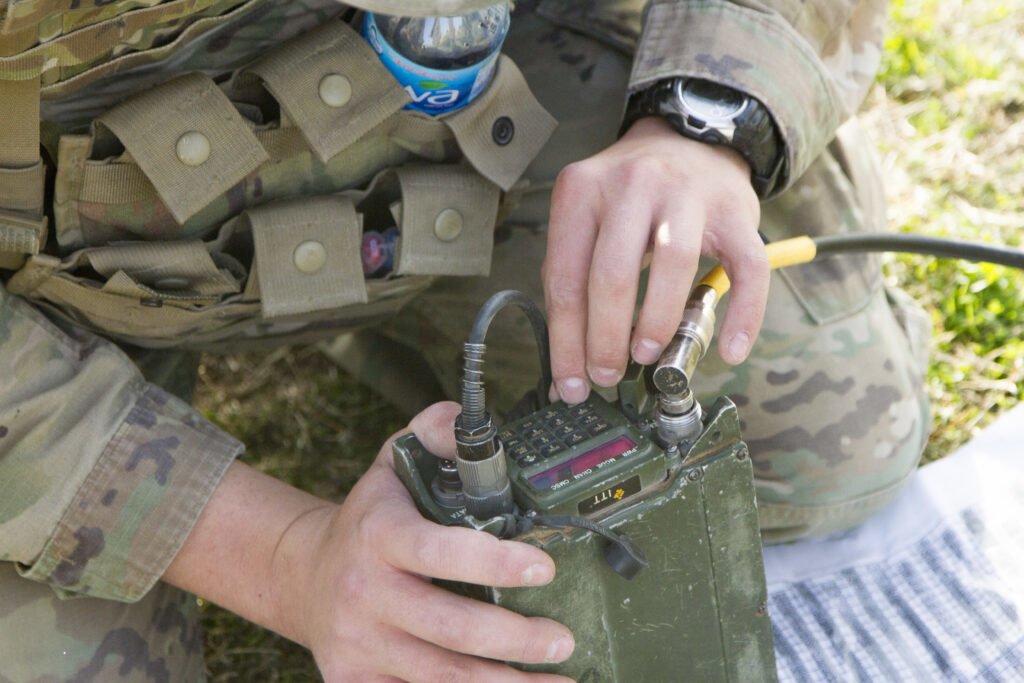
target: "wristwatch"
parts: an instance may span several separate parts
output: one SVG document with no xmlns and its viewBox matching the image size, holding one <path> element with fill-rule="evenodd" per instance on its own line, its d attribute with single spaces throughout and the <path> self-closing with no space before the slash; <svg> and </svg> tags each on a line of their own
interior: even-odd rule
<svg viewBox="0 0 1024 683">
<path fill-rule="evenodd" d="M 699 141 L 727 146 L 737 151 L 749 163 L 753 188 L 759 197 L 767 197 L 778 183 L 783 174 L 784 150 L 769 112 L 760 101 L 740 91 L 707 80 L 688 78 L 672 78 L 661 81 L 631 97 L 627 109 L 622 130 L 623 134 L 638 119 L 648 116 L 659 116 L 666 119 L 680 134 Z"/>
</svg>

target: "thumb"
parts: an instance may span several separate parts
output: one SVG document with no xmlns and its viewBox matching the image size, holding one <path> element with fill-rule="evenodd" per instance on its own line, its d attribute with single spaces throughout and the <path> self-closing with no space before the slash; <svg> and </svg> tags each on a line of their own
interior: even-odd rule
<svg viewBox="0 0 1024 683">
<path fill-rule="evenodd" d="M 435 404 L 427 408 L 412 419 L 409 426 L 411 430 L 429 452 L 441 458 L 454 459 L 456 453 L 454 431 L 455 421 L 461 410 L 461 406 L 457 403 L 449 401 Z"/>
</svg>

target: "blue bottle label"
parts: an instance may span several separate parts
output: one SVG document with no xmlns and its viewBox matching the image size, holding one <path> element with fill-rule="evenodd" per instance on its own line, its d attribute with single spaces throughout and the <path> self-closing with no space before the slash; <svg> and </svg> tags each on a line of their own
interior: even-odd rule
<svg viewBox="0 0 1024 683">
<path fill-rule="evenodd" d="M 373 13 L 367 13 L 363 25 L 364 36 L 379 56 L 382 62 L 405 89 L 413 101 L 405 107 L 433 115 L 447 114 L 464 106 L 477 97 L 487 86 L 492 78 L 499 54 L 497 51 L 478 64 L 466 68 L 454 70 L 444 70 L 427 68 L 417 64 L 397 52 L 380 34 Z"/>
</svg>

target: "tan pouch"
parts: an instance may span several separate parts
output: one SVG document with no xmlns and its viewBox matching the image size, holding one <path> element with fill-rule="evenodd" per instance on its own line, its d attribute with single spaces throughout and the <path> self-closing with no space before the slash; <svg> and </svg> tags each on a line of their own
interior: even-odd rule
<svg viewBox="0 0 1024 683">
<path fill-rule="evenodd" d="M 126 242 L 79 250 L 63 259 L 37 255 L 8 282 L 8 291 L 38 301 L 70 320 L 140 346 L 211 348 L 222 342 L 314 332 L 327 336 L 390 316 L 440 275 L 486 274 L 489 267 L 499 190 L 465 165 L 424 165 L 385 170 L 376 177 L 367 190 L 272 203 L 250 210 L 224 224 L 213 241 Z M 380 230 L 398 222 L 402 234 L 395 274 L 387 279 L 364 281 L 360 256 L 362 226 Z"/>
<path fill-rule="evenodd" d="M 190 74 L 178 78 L 126 102 L 107 113 L 96 122 L 96 135 L 101 136 L 106 128 L 116 136 L 153 185 L 157 193 L 178 222 L 182 223 L 243 179 L 269 158 L 251 130 L 218 86 L 209 78 L 200 74 Z"/>
<path fill-rule="evenodd" d="M 494 243 L 494 230 L 500 195 L 498 188 L 472 171 L 462 166 L 424 165 L 397 169 L 393 175 L 400 189 L 401 204 L 391 209 L 400 216 L 400 234 L 396 270 L 399 275 L 436 275 L 465 276 L 489 274 Z"/>
<path fill-rule="evenodd" d="M 66 135 L 60 139 L 54 207 L 59 247 L 72 253 L 61 260 L 39 254 L 9 282 L 9 288 L 76 322 L 138 345 L 204 348 L 227 341 L 313 332 L 335 333 L 395 312 L 439 275 L 487 275 L 502 189 L 513 185 L 557 125 L 532 96 L 520 72 L 508 58 L 501 58 L 494 82 L 477 102 L 452 116 L 436 119 L 400 109 L 409 99 L 351 27 L 333 21 L 285 45 L 220 86 L 201 74 L 187 74 L 130 99 L 96 119 L 91 135 Z M 364 282 L 359 254 L 362 228 L 382 230 L 396 223 L 401 231 L 393 275 Z M 405 165 L 415 159 L 434 163 Z"/>
<path fill-rule="evenodd" d="M 404 107 L 411 100 L 363 38 L 351 26 L 335 20 L 290 41 L 272 55 L 259 61 L 242 72 L 239 79 L 243 86 L 247 78 L 258 77 L 279 102 L 283 113 L 298 127 L 307 143 L 321 162 L 326 162 L 346 149 Z"/>
<path fill-rule="evenodd" d="M 69 250 L 126 239 L 164 240 L 206 236 L 219 225 L 249 207 L 293 197 L 328 194 L 368 183 L 381 169 L 398 165 L 417 157 L 440 162 L 449 154 L 438 128 L 448 131 L 440 122 L 422 122 L 430 127 L 421 140 L 411 133 L 403 117 L 395 117 L 326 163 L 320 162 L 306 144 L 299 130 L 295 127 L 259 129 L 254 134 L 271 159 L 181 225 L 176 221 L 142 170 L 127 155 L 111 159 L 92 159 L 93 139 L 88 136 L 65 136 L 61 139 L 54 204 L 57 240 L 63 249 Z"/>
<path fill-rule="evenodd" d="M 520 175 L 554 130 L 555 122 L 536 102 L 512 61 L 503 58 L 494 84 L 477 103 L 451 117 L 433 120 L 413 112 L 397 111 L 325 162 L 306 143 L 315 134 L 315 127 L 304 132 L 297 124 L 246 124 L 270 159 L 199 209 L 200 201 L 185 202 L 181 210 L 192 215 L 182 223 L 173 215 L 154 182 L 137 162 L 133 148 L 121 155 L 113 137 L 98 125 L 96 137 L 64 135 L 60 141 L 54 206 L 56 238 L 62 249 L 71 250 L 126 239 L 176 239 L 201 236 L 247 208 L 272 201 L 311 194 L 327 194 L 366 184 L 381 170 L 418 159 L 436 162 L 456 161 L 462 153 L 482 175 L 503 188 Z M 364 129 L 378 118 L 359 98 L 372 97 L 376 90 L 353 90 L 352 110 L 369 116 L 359 123 Z M 494 127 L 501 118 L 510 118 L 516 134 L 503 146 L 493 140 Z M 163 158 L 165 170 L 181 165 L 164 144 Z M 145 131 L 151 124 L 141 120 L 131 127 Z M 319 99 L 319 95 L 307 89 L 304 100 Z M 153 175 L 169 189 L 172 185 L 160 175 Z"/>
<path fill-rule="evenodd" d="M 480 174 L 506 191 L 510 190 L 554 132 L 557 122 L 540 104 L 533 95 L 523 75 L 511 59 L 503 55 L 500 59 L 494 81 L 478 99 L 465 108 L 443 119 L 453 132 L 465 157 Z"/>
<path fill-rule="evenodd" d="M 348 305 L 368 302 L 368 296 L 360 259 L 361 223 L 352 200 L 339 196 L 330 196 L 280 202 L 246 212 L 241 218 L 243 224 L 251 230 L 255 253 L 255 278 L 251 279 L 247 292 L 260 296 L 263 320 L 296 318 L 311 313 L 321 314 L 334 312 Z"/>
<path fill-rule="evenodd" d="M 399 165 L 416 157 L 439 162 L 456 160 L 459 152 L 452 133 L 442 121 L 419 119 L 401 109 L 409 98 L 351 27 L 333 20 L 308 34 L 296 39 L 223 86 L 219 94 L 206 90 L 204 106 L 179 122 L 159 140 L 144 133 L 165 123 L 162 119 L 185 90 L 198 89 L 204 76 L 189 75 L 134 98 L 98 119 L 92 136 L 66 135 L 60 139 L 54 207 L 57 241 L 65 251 L 126 239 L 162 240 L 201 236 L 248 208 L 276 200 L 342 191 L 368 183 L 382 169 Z M 177 154 L 180 136 L 195 132 L 210 140 L 210 160 L 194 168 L 183 164 Z M 260 124 L 242 118 L 238 111 L 249 112 L 253 120 L 262 120 L 261 101 L 277 99 L 283 120 Z M 224 122 L 223 139 L 213 139 L 207 117 Z M 346 93 L 350 99 L 342 106 L 330 106 L 323 98 L 337 105 Z M 229 102 L 225 90 L 237 101 Z M 338 84 L 347 77 L 348 86 Z"/>
</svg>

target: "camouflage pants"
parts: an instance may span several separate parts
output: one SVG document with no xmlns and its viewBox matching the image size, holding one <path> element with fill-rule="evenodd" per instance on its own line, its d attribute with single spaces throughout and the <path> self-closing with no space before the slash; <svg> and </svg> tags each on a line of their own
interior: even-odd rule
<svg viewBox="0 0 1024 683">
<path fill-rule="evenodd" d="M 916 464 L 928 431 L 928 411 L 922 388 L 923 348 L 928 336 L 927 321 L 899 295 L 883 288 L 877 258 L 845 256 L 773 275 L 766 324 L 749 361 L 737 369 L 722 365 L 712 348 L 695 379 L 703 401 L 728 393 L 737 404 L 755 465 L 762 525 L 767 540 L 776 541 L 849 527 L 886 503 Z M 525 72 L 542 103 L 561 121 L 554 139 L 526 173 L 532 184 L 499 233 L 492 278 L 442 281 L 386 327 L 338 343 L 334 355 L 345 365 L 411 410 L 438 396 L 438 388 L 454 397 L 459 370 L 458 353 L 478 308 L 490 293 L 513 286 L 542 302 L 539 275 L 551 182 L 566 163 L 590 155 L 615 140 L 631 60 L 600 41 L 558 28 L 533 15 L 518 16 L 506 49 Z M 58 602 L 50 588 L 20 579 L 13 566 L 0 565 L 0 622 L 8 626 L 0 639 L 0 681 L 197 681 L 203 678 L 194 598 L 162 585 L 135 606 L 85 599 Z M 787 194 L 763 206 L 763 230 L 770 238 L 864 230 L 884 224 L 884 208 L 875 168 L 860 155 L 866 145 L 835 143 Z M 534 383 L 538 370 L 530 329 L 520 315 L 501 315 L 492 327 L 488 358 L 488 391 L 499 404 L 509 405 Z M 425 380 L 412 388 L 395 380 L 396 374 Z M 421 352 L 427 363 L 417 370 L 416 359 Z"/>
</svg>

